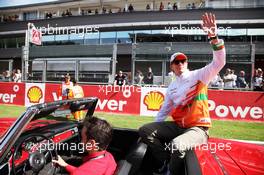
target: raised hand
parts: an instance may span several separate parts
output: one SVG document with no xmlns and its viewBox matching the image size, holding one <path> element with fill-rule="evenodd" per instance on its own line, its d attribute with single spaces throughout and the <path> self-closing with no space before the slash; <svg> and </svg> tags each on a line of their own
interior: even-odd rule
<svg viewBox="0 0 264 175">
<path fill-rule="evenodd" d="M 201 23 L 202 29 L 203 29 L 205 33 L 207 33 L 209 38 L 214 37 L 217 35 L 217 27 L 215 19 L 215 15 L 211 13 L 208 14 L 206 13 L 202 15 L 202 25 Z"/>
</svg>

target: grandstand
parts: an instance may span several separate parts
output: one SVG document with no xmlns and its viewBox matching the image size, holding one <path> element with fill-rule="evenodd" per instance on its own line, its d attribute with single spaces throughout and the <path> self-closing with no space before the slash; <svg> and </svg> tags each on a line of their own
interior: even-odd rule
<svg viewBox="0 0 264 175">
<path fill-rule="evenodd" d="M 136 0 L 58 0 L 59 1 L 43 2 L 35 4 L 23 4 L 0 7 L 0 73 L 8 69 L 10 73 L 14 67 L 24 70 L 23 47 L 25 43 L 25 34 L 28 22 L 33 23 L 43 33 L 41 46 L 31 45 L 29 51 L 29 74 L 23 78 L 26 82 L 59 82 L 64 74 L 68 73 L 81 82 L 94 84 L 99 83 L 111 84 L 118 69 L 131 75 L 131 83 L 133 84 L 136 71 L 141 70 L 143 74 L 147 73 L 148 67 L 152 68 L 154 75 L 154 83 L 158 85 L 168 85 L 169 56 L 177 51 L 185 52 L 190 59 L 189 64 L 191 70 L 202 67 L 210 62 L 212 56 L 207 36 L 199 29 L 201 13 L 212 12 L 216 14 L 220 29 L 219 37 L 225 39 L 227 51 L 227 64 L 220 74 L 224 74 L 225 68 L 232 68 L 238 73 L 242 68 L 246 73 L 246 82 L 252 82 L 252 76 L 255 68 L 264 67 L 264 19 L 263 15 L 264 5 L 263 1 L 254 0 L 250 1 L 221 0 L 186 0 L 168 1 L 148 0 L 144 1 Z M 167 6 L 169 2 L 176 7 L 171 9 Z M 161 1 L 164 5 L 164 9 L 160 9 Z M 129 8 L 131 3 L 133 10 Z"/>
</svg>

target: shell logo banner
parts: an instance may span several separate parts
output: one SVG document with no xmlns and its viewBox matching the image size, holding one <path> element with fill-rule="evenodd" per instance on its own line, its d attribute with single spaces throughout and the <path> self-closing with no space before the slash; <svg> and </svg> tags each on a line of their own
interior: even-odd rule
<svg viewBox="0 0 264 175">
<path fill-rule="evenodd" d="M 141 90 L 141 100 L 140 111 L 140 115 L 145 116 L 156 116 L 162 105 L 164 101 L 167 88 L 153 87 L 142 87 Z"/>
<path fill-rule="evenodd" d="M 161 92 L 157 91 L 150 91 L 149 93 L 144 96 L 143 102 L 146 106 L 148 110 L 153 111 L 159 111 L 164 101 L 164 96 Z"/>
<path fill-rule="evenodd" d="M 25 94 L 25 106 L 29 106 L 34 105 L 39 103 L 43 103 L 45 98 L 45 83 L 26 83 Z"/>
</svg>

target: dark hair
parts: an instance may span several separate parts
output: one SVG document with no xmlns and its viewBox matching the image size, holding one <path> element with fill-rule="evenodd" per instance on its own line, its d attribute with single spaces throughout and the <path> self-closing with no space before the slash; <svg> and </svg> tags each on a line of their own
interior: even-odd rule
<svg viewBox="0 0 264 175">
<path fill-rule="evenodd" d="M 85 119 L 83 123 L 83 127 L 84 127 L 87 129 L 86 134 L 87 139 L 91 139 L 95 140 L 96 143 L 98 143 L 99 150 L 106 150 L 106 149 L 110 143 L 112 138 L 112 128 L 110 124 L 105 120 L 92 116 L 93 117 L 85 118 Z"/>
<path fill-rule="evenodd" d="M 76 84 L 77 82 L 75 78 L 73 78 L 72 81 L 73 84 Z"/>
</svg>

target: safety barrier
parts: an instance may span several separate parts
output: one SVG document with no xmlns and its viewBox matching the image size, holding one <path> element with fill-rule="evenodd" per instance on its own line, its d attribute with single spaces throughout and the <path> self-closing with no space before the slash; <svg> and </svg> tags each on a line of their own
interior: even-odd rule
<svg viewBox="0 0 264 175">
<path fill-rule="evenodd" d="M 144 116 L 155 116 L 161 107 L 165 96 L 166 88 L 158 87 L 148 87 L 126 86 L 123 87 L 106 85 L 82 85 L 86 97 L 91 96 L 97 97 L 99 98 L 96 110 L 99 111 L 126 114 L 134 114 Z M 264 106 L 264 92 L 226 91 L 228 90 L 209 90 L 209 106 L 210 114 L 213 119 L 221 119 L 236 120 L 255 121 L 264 122 L 263 112 Z M 50 102 L 62 99 L 60 92 L 61 84 L 39 83 L 12 83 L 4 82 L 0 84 L 0 104 L 9 104 L 30 106 L 37 103 Z"/>
</svg>

